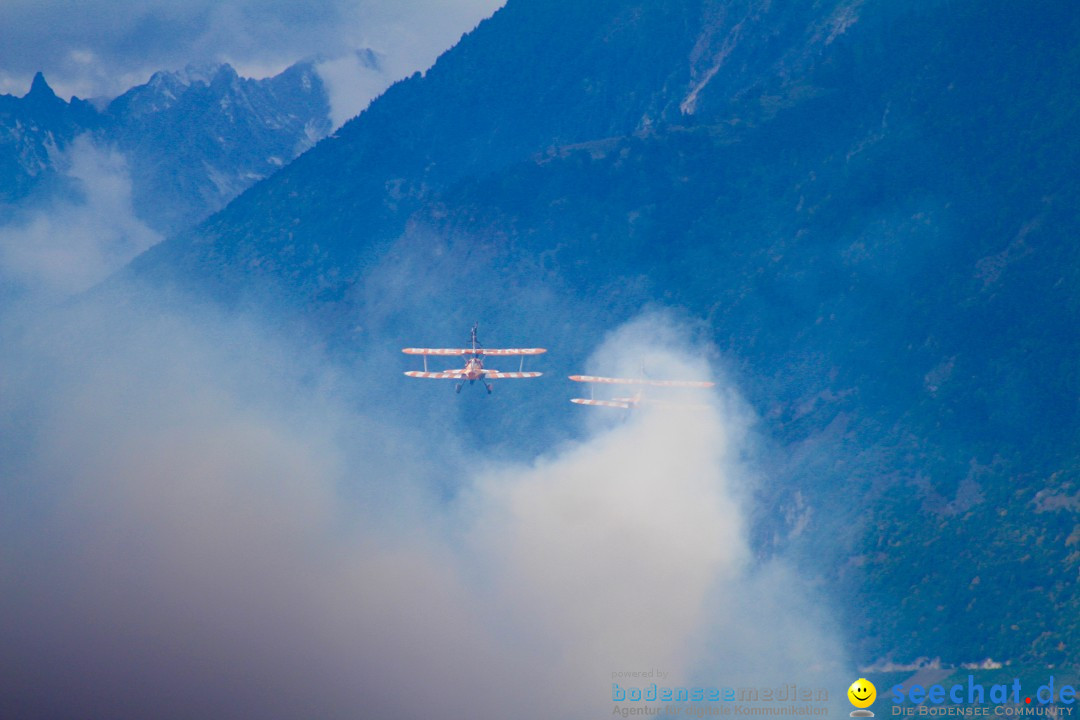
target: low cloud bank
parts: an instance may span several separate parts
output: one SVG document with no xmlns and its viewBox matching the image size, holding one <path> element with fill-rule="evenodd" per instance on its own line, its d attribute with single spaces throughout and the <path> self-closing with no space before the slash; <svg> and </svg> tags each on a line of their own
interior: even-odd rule
<svg viewBox="0 0 1080 720">
<path fill-rule="evenodd" d="M 580 439 L 526 463 L 495 462 L 437 439 L 419 437 L 392 409 L 353 406 L 351 385 L 379 379 L 346 379 L 331 363 L 290 347 L 265 329 L 199 312 L 197 321 L 141 305 L 137 312 L 83 304 L 61 312 L 0 350 L 0 600 L 0 715 L 67 717 L 576 717 L 611 713 L 612 673 L 662 669 L 669 684 L 733 685 L 832 682 L 841 663 L 825 609 L 810 599 L 796 572 L 754 560 L 745 528 L 750 480 L 748 415 L 721 378 L 718 391 L 699 391 L 698 408 L 646 404 L 624 421 L 598 408 Z M 610 335 L 589 366 L 599 372 L 624 373 L 618 362 L 644 363 L 654 376 L 708 377 L 702 353 L 669 318 L 649 315 Z M 449 500 L 434 488 L 458 488 Z"/>
</svg>

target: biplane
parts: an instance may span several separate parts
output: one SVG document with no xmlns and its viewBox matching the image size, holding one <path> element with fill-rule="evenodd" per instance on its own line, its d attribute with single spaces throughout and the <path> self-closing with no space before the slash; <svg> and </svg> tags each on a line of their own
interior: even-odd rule
<svg viewBox="0 0 1080 720">
<path fill-rule="evenodd" d="M 458 381 L 454 391 L 459 393 L 466 380 L 471 385 L 478 379 L 484 384 L 489 394 L 493 391 L 490 380 L 501 379 L 520 379 L 541 377 L 542 373 L 524 371 L 524 356 L 546 353 L 546 348 L 518 348 L 502 349 L 484 348 L 478 340 L 478 323 L 471 328 L 470 348 L 404 348 L 402 352 L 406 354 L 423 356 L 424 367 L 423 371 L 407 371 L 403 374 L 410 377 L 434 379 L 452 379 Z M 518 372 L 503 372 L 484 367 L 484 358 L 490 356 L 522 356 Z M 464 356 L 466 360 L 463 368 L 432 372 L 428 370 L 427 356 Z"/>
<path fill-rule="evenodd" d="M 644 403 L 688 407 L 697 407 L 699 406 L 665 400 L 645 399 L 645 387 L 688 388 L 712 388 L 716 383 L 705 381 L 668 380 L 649 379 L 644 377 L 634 378 L 622 378 L 576 375 L 570 375 L 569 380 L 590 384 L 590 398 L 571 398 L 572 403 L 590 406 L 608 407 L 629 410 L 633 409 Z M 634 390 L 630 395 L 612 397 L 608 399 L 595 399 L 593 389 L 594 384 L 607 384 L 629 386 Z"/>
</svg>

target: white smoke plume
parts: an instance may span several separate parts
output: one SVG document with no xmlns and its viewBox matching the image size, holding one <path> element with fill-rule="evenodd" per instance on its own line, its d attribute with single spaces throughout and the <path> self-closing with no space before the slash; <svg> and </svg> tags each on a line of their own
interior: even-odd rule
<svg viewBox="0 0 1080 720">
<path fill-rule="evenodd" d="M 582 432 L 580 439 L 526 463 L 495 462 L 417 435 L 389 408 L 350 408 L 348 383 L 333 366 L 245 324 L 199 312 L 197 322 L 143 306 L 138 313 L 79 306 L 0 349 L 0 676 L 0 717 L 385 717 L 570 718 L 612 713 L 612 680 L 621 672 L 660 669 L 670 685 L 809 682 L 830 678 L 839 657 L 824 611 L 804 596 L 797 573 L 755 561 L 747 541 L 747 504 L 752 502 L 749 415 L 723 381 L 693 408 L 657 406 Z M 690 379 L 710 376 L 701 352 L 666 318 L 651 315 L 611 335 L 588 367 L 622 373 L 612 359 L 644 360 L 650 373 Z M 438 482 L 459 488 L 449 501 L 432 489 Z"/>
</svg>

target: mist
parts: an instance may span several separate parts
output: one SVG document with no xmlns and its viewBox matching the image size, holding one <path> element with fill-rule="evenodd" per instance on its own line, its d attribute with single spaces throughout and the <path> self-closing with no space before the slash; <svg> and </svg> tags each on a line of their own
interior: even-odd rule
<svg viewBox="0 0 1080 720">
<path fill-rule="evenodd" d="M 23 94 L 36 71 L 43 71 L 60 97 L 115 97 L 161 70 L 179 70 L 187 65 L 229 62 L 245 77 L 268 77 L 305 58 L 338 59 L 365 47 L 383 55 L 386 84 L 430 67 L 438 55 L 501 6 L 501 0 L 400 0 L 390 3 L 367 0 L 326 0 L 302 4 L 256 0 L 207 1 L 203 0 L 140 0 L 88 0 L 74 5 L 56 0 L 10 0 L 0 5 L 0 27 L 4 28 L 5 43 L 0 46 L 0 92 Z M 362 66 L 335 64 L 330 98 L 339 112 L 355 104 L 358 90 L 345 87 L 343 74 L 349 69 L 364 87 L 371 83 L 370 71 Z"/>
<path fill-rule="evenodd" d="M 0 284 L 24 296 L 46 304 L 55 302 L 90 288 L 162 238 L 135 215 L 132 202 L 132 182 L 125 157 L 115 150 L 99 148 L 86 134 L 76 138 L 66 150 L 57 152 L 56 165 L 69 192 L 59 192 L 42 201 L 25 203 L 8 223 L 0 226 Z"/>
<path fill-rule="evenodd" d="M 645 404 L 631 414 L 583 407 L 574 439 L 524 461 L 494 459 L 443 436 L 420 435 L 409 412 L 372 400 L 371 388 L 403 367 L 347 368 L 309 348 L 298 348 L 269 323 L 222 315 L 196 304 L 181 312 L 141 297 L 121 303 L 105 292 L 60 309 L 25 317 L 0 348 L 0 574 L 0 714 L 23 717 L 571 717 L 610 712 L 614 673 L 662 668 L 671 686 L 832 682 L 846 667 L 827 611 L 792 568 L 754 558 L 746 526 L 754 496 L 754 417 L 690 331 L 665 314 L 647 314 L 610 333 L 585 364 L 591 373 L 623 373 L 718 381 L 685 405 Z"/>
</svg>

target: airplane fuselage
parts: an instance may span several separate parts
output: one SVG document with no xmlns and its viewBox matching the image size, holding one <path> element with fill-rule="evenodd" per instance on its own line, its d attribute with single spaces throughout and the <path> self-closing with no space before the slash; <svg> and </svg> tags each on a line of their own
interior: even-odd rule
<svg viewBox="0 0 1080 720">
<path fill-rule="evenodd" d="M 475 356 L 467 360 L 464 368 L 464 372 L 462 378 L 471 382 L 483 378 L 484 373 L 483 366 L 483 360 L 481 356 Z"/>
</svg>

